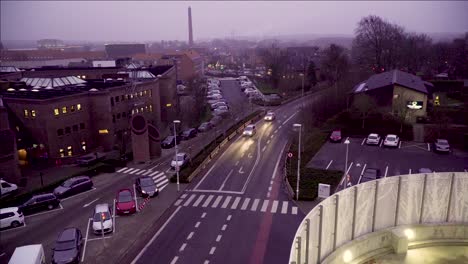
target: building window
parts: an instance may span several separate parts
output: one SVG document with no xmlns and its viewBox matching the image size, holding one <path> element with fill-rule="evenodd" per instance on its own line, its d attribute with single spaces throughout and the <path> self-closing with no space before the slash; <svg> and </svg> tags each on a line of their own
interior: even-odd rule
<svg viewBox="0 0 468 264">
<path fill-rule="evenodd" d="M 72 156 L 73 155 L 72 150 L 72 146 L 68 146 L 67 149 L 67 154 L 68 156 Z"/>
<path fill-rule="evenodd" d="M 67 107 L 65 106 L 63 107 L 62 108 L 62 113 L 65 114 L 67 113 Z"/>
<path fill-rule="evenodd" d="M 36 110 L 31 110 L 31 115 L 34 119 L 36 116 Z"/>
<path fill-rule="evenodd" d="M 108 129 L 101 129 L 97 131 L 99 132 L 97 133 L 102 134 L 108 134 L 109 133 Z"/>
<path fill-rule="evenodd" d="M 394 99 L 398 99 L 399 98 L 399 94 L 394 94 L 393 97 Z"/>
<path fill-rule="evenodd" d="M 118 96 L 115 97 L 115 101 L 117 104 L 120 100 L 120 97 Z"/>
<path fill-rule="evenodd" d="M 141 97 L 143 96 L 143 92 L 141 90 L 139 93 L 140 98 Z"/>
<path fill-rule="evenodd" d="M 75 107 L 76 106 L 72 105 L 70 107 L 70 112 L 74 112 L 75 111 Z"/>
<path fill-rule="evenodd" d="M 28 118 L 29 116 L 29 110 L 25 109 L 24 110 L 24 117 Z"/>
<path fill-rule="evenodd" d="M 144 90 L 143 93 L 144 96 L 148 95 L 147 94 L 147 90 Z"/>
<path fill-rule="evenodd" d="M 120 119 L 121 115 L 119 112 L 117 115 L 117 119 Z"/>
<path fill-rule="evenodd" d="M 86 142 L 84 141 L 82 142 L 81 143 L 81 147 L 84 152 L 86 151 Z"/>
<path fill-rule="evenodd" d="M 63 136 L 64 134 L 64 133 L 63 129 L 58 129 L 57 132 L 58 137 L 59 136 Z"/>
<path fill-rule="evenodd" d="M 78 125 L 73 125 L 73 127 L 72 127 L 74 132 L 77 132 L 78 130 Z"/>
<path fill-rule="evenodd" d="M 80 129 L 85 129 L 85 124 L 84 123 L 80 123 Z"/>
<path fill-rule="evenodd" d="M 59 115 L 59 109 L 57 108 L 54 109 L 54 114 L 55 116 Z"/>
<path fill-rule="evenodd" d="M 76 107 L 77 111 L 79 111 L 83 108 L 81 108 L 81 104 L 77 104 Z"/>
<path fill-rule="evenodd" d="M 145 111 L 148 112 L 148 106 L 145 106 Z"/>
<path fill-rule="evenodd" d="M 128 100 L 129 99 L 129 95 L 127 93 L 125 96 L 125 100 Z"/>
<path fill-rule="evenodd" d="M 122 115 L 123 118 L 127 117 L 126 116 L 126 112 L 123 112 Z"/>
<path fill-rule="evenodd" d="M 111 102 L 111 106 L 114 106 L 114 98 L 112 97 L 110 98 Z"/>
<path fill-rule="evenodd" d="M 70 127 L 66 127 L 65 129 L 65 133 L 68 134 L 72 133 L 71 132 L 71 128 Z"/>
<path fill-rule="evenodd" d="M 130 99 L 133 99 L 133 94 L 130 94 Z"/>
<path fill-rule="evenodd" d="M 149 106 L 150 112 L 154 111 L 153 110 L 153 108 L 151 104 Z"/>
<path fill-rule="evenodd" d="M 150 90 L 148 90 L 148 96 L 151 97 L 152 95 L 152 91 Z"/>
<path fill-rule="evenodd" d="M 142 107 L 141 106 L 140 111 L 143 113 L 144 112 L 144 108 Z"/>
<path fill-rule="evenodd" d="M 59 149 L 59 154 L 62 159 L 64 156 L 64 149 Z"/>
<path fill-rule="evenodd" d="M 112 122 L 115 123 L 116 119 L 115 115 L 113 115 Z"/>
<path fill-rule="evenodd" d="M 124 95 L 121 95 L 121 101 L 124 101 L 125 99 Z"/>
<path fill-rule="evenodd" d="M 135 113 L 135 109 L 132 109 L 131 114 L 134 115 Z"/>
</svg>

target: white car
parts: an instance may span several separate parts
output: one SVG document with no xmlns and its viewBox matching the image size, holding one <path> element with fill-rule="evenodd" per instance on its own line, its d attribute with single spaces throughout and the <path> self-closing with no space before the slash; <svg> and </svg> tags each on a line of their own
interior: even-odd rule
<svg viewBox="0 0 468 264">
<path fill-rule="evenodd" d="M 207 92 L 207 95 L 213 95 L 217 94 L 221 95 L 221 91 L 219 90 L 211 90 Z"/>
<path fill-rule="evenodd" d="M 267 113 L 264 118 L 265 121 L 273 121 L 275 118 L 275 113 L 273 112 L 267 112 Z"/>
<path fill-rule="evenodd" d="M 113 221 L 111 213 L 111 209 L 107 203 L 102 203 L 104 204 L 98 204 L 95 206 L 92 223 L 93 232 L 96 234 L 108 233 L 113 232 Z"/>
<path fill-rule="evenodd" d="M 210 106 L 212 110 L 213 110 L 219 107 L 224 106 L 228 108 L 228 107 L 227 103 L 223 102 L 217 102 L 210 105 Z"/>
<path fill-rule="evenodd" d="M 256 129 L 255 125 L 250 125 L 246 126 L 243 132 L 243 136 L 249 136 L 251 137 L 255 135 L 256 133 Z"/>
<path fill-rule="evenodd" d="M 189 155 L 183 152 L 179 152 L 176 157 L 175 156 L 171 162 L 171 167 L 172 169 L 176 169 L 176 167 L 179 167 L 179 170 L 187 165 L 189 161 Z"/>
<path fill-rule="evenodd" d="M 387 147 L 398 147 L 399 141 L 399 137 L 393 134 L 389 134 L 385 137 L 383 145 Z"/>
<path fill-rule="evenodd" d="M 374 133 L 373 133 L 369 134 L 369 135 L 366 140 L 366 144 L 369 145 L 378 145 L 380 143 L 380 139 L 381 139 L 379 135 Z"/>
<path fill-rule="evenodd" d="M 18 207 L 11 207 L 7 208 L 4 208 L 0 209 L 0 228 L 14 227 L 12 228 L 14 228 L 24 224 L 24 215 Z"/>
<path fill-rule="evenodd" d="M 213 114 L 216 115 L 226 115 L 229 111 L 229 110 L 227 106 L 218 106 L 217 108 L 213 110 Z"/>
<path fill-rule="evenodd" d="M 14 193 L 18 188 L 16 184 L 13 184 L 0 179 L 0 192 L 1 196 L 3 196 Z"/>
<path fill-rule="evenodd" d="M 214 94 L 212 95 L 208 95 L 207 98 L 208 100 L 213 99 L 218 100 L 223 98 L 222 95 L 218 94 Z"/>
</svg>

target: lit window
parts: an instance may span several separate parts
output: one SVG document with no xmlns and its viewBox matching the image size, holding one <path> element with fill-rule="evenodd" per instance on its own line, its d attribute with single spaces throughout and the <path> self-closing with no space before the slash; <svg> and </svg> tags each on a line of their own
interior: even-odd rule
<svg viewBox="0 0 468 264">
<path fill-rule="evenodd" d="M 68 146 L 67 149 L 67 154 L 68 156 L 72 156 L 72 146 Z"/>
<path fill-rule="evenodd" d="M 394 94 L 393 98 L 395 99 L 399 98 L 399 94 Z"/>
<path fill-rule="evenodd" d="M 67 107 L 65 106 L 63 107 L 62 108 L 62 113 L 65 114 L 67 113 Z"/>
<path fill-rule="evenodd" d="M 140 97 L 144 96 L 143 95 L 143 92 L 141 90 L 139 93 Z"/>
<path fill-rule="evenodd" d="M 64 149 L 59 149 L 59 153 L 60 157 L 64 157 Z"/>
<path fill-rule="evenodd" d="M 75 110 L 75 106 L 73 105 L 71 106 L 70 107 L 70 112 L 74 112 Z"/>
<path fill-rule="evenodd" d="M 133 108 L 131 114 L 134 115 L 135 114 L 135 110 Z"/>
<path fill-rule="evenodd" d="M 54 109 L 54 114 L 55 116 L 59 115 L 59 109 L 57 108 Z"/>
<path fill-rule="evenodd" d="M 137 107 L 136 111 L 137 115 L 139 113 L 139 109 Z"/>
<path fill-rule="evenodd" d="M 36 111 L 35 110 L 31 110 L 31 115 L 32 117 L 36 117 Z"/>
<path fill-rule="evenodd" d="M 153 96 L 152 95 L 152 91 L 150 90 L 148 90 L 149 97 Z"/>
<path fill-rule="evenodd" d="M 145 106 L 145 111 L 148 112 L 148 106 Z"/>
<path fill-rule="evenodd" d="M 84 141 L 81 143 L 81 147 L 83 151 L 86 151 L 86 142 Z"/>
<path fill-rule="evenodd" d="M 99 132 L 99 134 L 108 134 L 109 133 L 108 129 L 101 129 L 97 132 Z"/>
<path fill-rule="evenodd" d="M 79 75 L 75 76 L 78 78 L 81 78 L 81 76 Z"/>
<path fill-rule="evenodd" d="M 77 111 L 80 111 L 81 109 L 81 104 L 77 104 L 76 107 Z"/>
<path fill-rule="evenodd" d="M 147 90 L 144 90 L 143 92 L 143 96 L 144 94 L 146 97 L 147 93 Z"/>
<path fill-rule="evenodd" d="M 152 105 L 149 105 L 150 112 L 154 111 L 153 110 Z"/>
<path fill-rule="evenodd" d="M 167 107 L 171 107 L 173 105 L 171 103 L 167 103 L 166 106 Z"/>
<path fill-rule="evenodd" d="M 27 119 L 29 116 L 29 110 L 25 109 L 24 110 L 24 115 Z"/>
<path fill-rule="evenodd" d="M 144 108 L 142 107 L 141 106 L 140 111 L 143 113 L 144 112 Z"/>
<path fill-rule="evenodd" d="M 130 99 L 133 99 L 133 94 L 130 94 Z"/>
</svg>

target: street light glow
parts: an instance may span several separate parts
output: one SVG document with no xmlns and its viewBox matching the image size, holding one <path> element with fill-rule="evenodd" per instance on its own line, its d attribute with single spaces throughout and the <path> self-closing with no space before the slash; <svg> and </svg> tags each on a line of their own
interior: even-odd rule
<svg viewBox="0 0 468 264">
<path fill-rule="evenodd" d="M 343 255 L 343 260 L 346 264 L 347 263 L 351 262 L 352 258 L 352 253 L 350 252 L 352 251 L 346 250 Z"/>
<path fill-rule="evenodd" d="M 173 123 L 178 124 L 182 122 L 179 120 L 174 120 Z"/>
<path fill-rule="evenodd" d="M 294 129 L 295 128 L 299 128 L 302 127 L 302 124 L 297 123 L 293 124 Z"/>
<path fill-rule="evenodd" d="M 350 142 L 347 138 L 344 142 L 344 144 L 349 144 Z"/>
</svg>

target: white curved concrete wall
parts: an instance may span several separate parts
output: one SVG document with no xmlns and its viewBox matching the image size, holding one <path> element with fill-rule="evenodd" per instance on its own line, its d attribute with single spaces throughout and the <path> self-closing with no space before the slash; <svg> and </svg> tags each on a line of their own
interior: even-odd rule
<svg viewBox="0 0 468 264">
<path fill-rule="evenodd" d="M 396 176 L 369 182 L 352 187 L 337 193 L 321 202 L 305 217 L 298 230 L 291 249 L 290 263 L 319 263 L 339 247 L 352 240 L 370 233 L 392 227 L 404 225 L 443 223 L 468 223 L 468 173 L 447 173 L 419 174 Z"/>
</svg>

